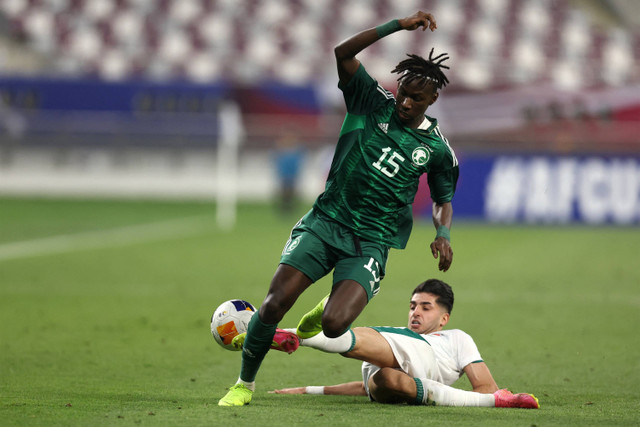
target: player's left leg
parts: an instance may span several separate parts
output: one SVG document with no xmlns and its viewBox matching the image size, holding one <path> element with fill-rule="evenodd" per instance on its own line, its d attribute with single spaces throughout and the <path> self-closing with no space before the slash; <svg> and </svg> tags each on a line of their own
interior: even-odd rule
<svg viewBox="0 0 640 427">
<path fill-rule="evenodd" d="M 428 379 L 421 379 L 415 378 L 417 389 L 416 403 L 420 403 L 428 405 L 449 406 L 486 407 L 501 407 L 531 409 L 539 409 L 538 399 L 533 395 L 525 393 L 514 394 L 505 389 L 499 390 L 494 393 L 480 393 L 456 389 Z"/>
<path fill-rule="evenodd" d="M 368 297 L 366 292 L 362 286 L 354 280 L 347 279 L 337 282 L 333 287 L 330 296 L 324 308 L 322 316 L 322 330 L 327 337 L 334 338 L 344 334 L 366 306 L 368 302 Z"/>
<path fill-rule="evenodd" d="M 532 409 L 539 409 L 539 404 L 537 398 L 530 394 L 524 393 L 514 394 L 505 389 L 499 390 L 494 393 L 480 393 L 469 391 L 461 390 L 427 379 L 421 379 L 415 378 L 417 389 L 417 394 L 415 402 L 419 404 L 443 406 L 487 407 L 502 407 Z"/>
<path fill-rule="evenodd" d="M 505 388 L 497 391 L 493 394 L 495 399 L 495 407 L 515 408 L 534 409 L 539 409 L 539 401 L 534 395 L 526 393 L 520 393 L 514 394 Z"/>
<path fill-rule="evenodd" d="M 363 310 L 369 301 L 378 293 L 381 281 L 384 276 L 386 263 L 389 249 L 385 246 L 369 242 L 354 239 L 354 248 L 347 247 L 343 248 L 349 255 L 340 259 L 336 263 L 333 276 L 333 285 L 332 290 L 322 315 L 322 330 L 327 337 L 338 337 L 346 331 Z"/>
<path fill-rule="evenodd" d="M 438 406 L 484 407 L 495 407 L 495 398 L 493 394 L 489 393 L 481 393 L 457 389 L 435 381 L 430 379 L 422 378 L 414 378 L 417 391 L 414 403 L 418 404 Z"/>
<path fill-rule="evenodd" d="M 388 368 L 382 368 L 369 378 L 368 383 L 370 396 L 376 401 L 382 403 L 394 403 L 405 402 L 411 404 L 424 405 L 480 407 L 495 407 L 495 398 L 493 394 L 479 393 L 457 389 L 426 378 L 414 378 L 399 370 Z"/>
<path fill-rule="evenodd" d="M 414 404 L 416 400 L 417 390 L 416 383 L 412 377 L 401 371 L 390 368 L 382 368 L 368 378 L 368 388 L 370 397 L 376 402 L 393 404 L 400 403 L 405 403 Z"/>
</svg>

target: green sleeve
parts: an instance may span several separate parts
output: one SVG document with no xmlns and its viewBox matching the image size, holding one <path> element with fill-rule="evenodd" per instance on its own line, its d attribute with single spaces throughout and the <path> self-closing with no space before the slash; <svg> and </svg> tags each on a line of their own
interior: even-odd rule
<svg viewBox="0 0 640 427">
<path fill-rule="evenodd" d="M 337 86 L 342 90 L 348 114 L 349 113 L 359 115 L 363 115 L 374 111 L 393 98 L 393 94 L 380 86 L 377 81 L 368 74 L 364 66 L 361 63 L 356 72 L 349 82 L 345 86 L 341 83 Z"/>
<path fill-rule="evenodd" d="M 433 171 L 428 173 L 427 178 L 432 200 L 437 203 L 440 204 L 446 203 L 451 201 L 455 193 L 459 172 L 458 166 L 449 169 L 438 171 Z"/>
</svg>

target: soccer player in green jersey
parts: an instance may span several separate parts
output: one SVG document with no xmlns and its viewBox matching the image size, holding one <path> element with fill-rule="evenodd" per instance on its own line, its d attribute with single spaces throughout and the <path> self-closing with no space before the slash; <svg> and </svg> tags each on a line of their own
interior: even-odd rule
<svg viewBox="0 0 640 427">
<path fill-rule="evenodd" d="M 330 339 L 342 335 L 362 311 L 370 299 L 377 293 L 384 274 L 389 248 L 405 248 L 412 226 L 412 205 L 421 175 L 426 173 L 433 202 L 433 220 L 437 234 L 430 246 L 433 257 L 439 260 L 439 270 L 448 271 L 453 257 L 449 235 L 452 219 L 451 203 L 458 177 L 458 163 L 453 151 L 439 129 L 436 119 L 425 115 L 426 109 L 438 99 L 440 89 L 449 82 L 443 72 L 446 55 L 433 56 L 433 49 L 428 59 L 413 55 L 399 63 L 392 72 L 399 74 L 397 96 L 383 89 L 367 72 L 355 55 L 380 39 L 400 30 L 436 30 L 436 21 L 430 13 L 420 12 L 361 32 L 340 43 L 335 49 L 340 88 L 343 92 L 347 110 L 324 191 L 317 199 L 312 209 L 296 224 L 286 245 L 267 294 L 257 314 L 252 317 L 243 346 L 241 372 L 238 381 L 219 402 L 219 406 L 240 406 L 250 403 L 255 386 L 255 378 L 264 357 L 273 343 L 277 325 L 306 288 L 333 270 L 333 284 L 330 296 L 323 310 L 321 321 L 322 332 Z M 305 326 L 314 331 L 314 326 L 300 324 L 297 332 L 304 338 Z"/>
</svg>

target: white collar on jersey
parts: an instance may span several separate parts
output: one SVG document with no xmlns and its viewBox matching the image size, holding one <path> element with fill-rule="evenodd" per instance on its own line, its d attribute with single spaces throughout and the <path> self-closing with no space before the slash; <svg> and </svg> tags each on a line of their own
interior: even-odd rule
<svg viewBox="0 0 640 427">
<path fill-rule="evenodd" d="M 431 123 L 425 116 L 423 122 L 419 125 L 417 129 L 426 130 L 428 130 L 431 125 Z"/>
</svg>

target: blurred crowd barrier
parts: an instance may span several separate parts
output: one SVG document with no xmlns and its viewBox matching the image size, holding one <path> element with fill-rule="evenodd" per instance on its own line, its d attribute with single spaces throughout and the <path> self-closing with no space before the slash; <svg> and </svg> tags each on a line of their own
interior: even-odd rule
<svg viewBox="0 0 640 427">
<path fill-rule="evenodd" d="M 0 123 L 4 129 L 3 141 L 12 138 L 24 146 L 57 137 L 66 138 L 70 146 L 75 139 L 82 145 L 110 144 L 117 140 L 129 141 L 130 145 L 170 146 L 186 148 L 215 146 L 219 128 L 218 109 L 221 103 L 230 100 L 238 104 L 243 114 L 247 135 L 244 145 L 249 148 L 270 148 L 285 131 L 295 131 L 311 149 L 332 141 L 344 115 L 343 106 L 327 108 L 322 99 L 326 88 L 312 84 L 295 86 L 278 83 L 265 83 L 248 86 L 226 83 L 202 84 L 183 82 L 164 83 L 145 81 L 106 82 L 92 79 L 56 79 L 33 77 L 0 78 Z M 585 152 L 636 152 L 640 146 L 637 133 L 640 122 L 640 85 L 617 88 L 586 89 L 579 92 L 562 92 L 550 86 L 541 85 L 536 87 L 517 87 L 487 92 L 458 93 L 444 89 L 438 102 L 429 109 L 428 114 L 438 119 L 444 134 L 457 141 L 457 146 L 468 151 L 502 150 L 547 151 L 558 153 Z"/>
<path fill-rule="evenodd" d="M 278 194 L 275 153 L 283 136 L 288 135 L 290 144 L 305 151 L 305 159 L 297 186 L 300 194 L 310 200 L 322 190 L 322 181 L 326 175 L 344 111 L 323 109 L 316 86 L 263 85 L 250 87 L 224 84 L 206 85 L 188 83 L 110 82 L 13 78 L 0 80 L 0 91 L 6 104 L 1 112 L 5 131 L 1 136 L 0 189 L 29 193 L 66 191 L 88 195 L 136 195 L 213 197 L 220 183 L 212 182 L 220 127 L 218 109 L 222 102 L 233 101 L 241 108 L 243 127 L 238 173 L 234 178 L 241 200 L 268 200 Z M 581 92 L 580 98 L 561 97 L 552 89 L 513 89 L 482 94 L 447 94 L 446 89 L 431 113 L 441 120 L 442 128 L 457 153 L 462 168 L 456 199 L 456 215 L 463 218 L 482 219 L 494 222 L 563 223 L 570 222 L 640 224 L 640 87 Z M 427 217 L 431 214 L 428 192 L 423 184 L 416 200 L 416 212 Z M 43 168 L 43 158 L 50 162 Z"/>
<path fill-rule="evenodd" d="M 633 225 L 640 224 L 640 154 L 633 155 L 577 154 L 554 156 L 537 153 L 503 155 L 498 153 L 464 156 L 460 159 L 461 171 L 458 188 L 454 201 L 454 207 L 457 217 L 486 221 L 494 223 L 564 224 L 571 223 Z M 418 214 L 428 218 L 431 213 L 431 204 L 426 187 L 422 186 L 414 207 Z"/>
</svg>

